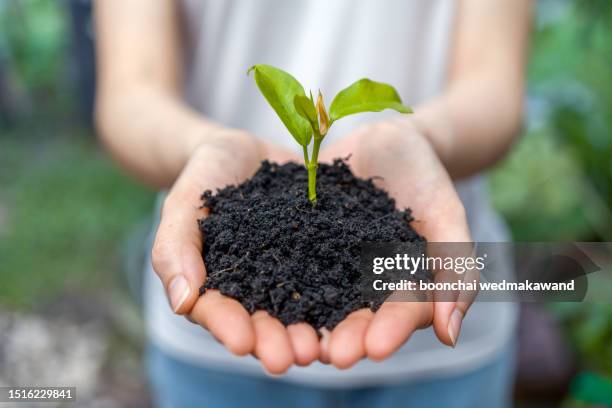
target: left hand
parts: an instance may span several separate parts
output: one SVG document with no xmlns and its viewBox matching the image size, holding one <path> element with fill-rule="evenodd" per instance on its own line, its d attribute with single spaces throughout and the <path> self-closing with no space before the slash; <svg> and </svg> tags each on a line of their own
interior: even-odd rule
<svg viewBox="0 0 612 408">
<path fill-rule="evenodd" d="M 289 161 L 299 161 L 298 157 L 280 147 L 265 143 L 245 132 L 232 129 L 218 128 L 208 134 L 193 150 L 188 161 L 169 193 L 164 203 L 152 253 L 152 261 L 154 269 L 166 288 L 172 309 L 177 314 L 184 315 L 192 322 L 200 325 L 207 330 L 232 353 L 239 356 L 251 353 L 258 358 L 265 369 L 272 374 L 283 374 L 292 364 L 307 365 L 318 358 L 320 345 L 315 330 L 306 323 L 297 323 L 287 327 L 264 311 L 258 311 L 252 315 L 236 300 L 222 294 L 217 290 L 207 290 L 204 295 L 199 296 L 199 288 L 205 282 L 207 273 L 201 252 L 206 243 L 196 221 L 209 213 L 201 205 L 200 193 L 240 182 L 249 177 L 256 171 L 262 159 L 267 159 L 282 163 Z"/>
<path fill-rule="evenodd" d="M 464 208 L 453 186 L 452 181 L 429 141 L 418 131 L 409 118 L 400 119 L 369 125 L 361 128 L 321 152 L 321 161 L 330 161 L 335 158 L 351 156 L 348 162 L 355 175 L 364 178 L 379 176 L 374 182 L 389 193 L 396 201 L 397 208 L 411 208 L 415 219 L 411 226 L 430 242 L 472 242 Z M 461 322 L 471 302 L 462 300 L 438 302 L 428 301 L 402 302 L 385 302 L 375 314 L 367 308 L 352 313 L 321 340 L 321 361 L 332 363 L 339 368 L 348 368 L 365 357 L 378 361 L 388 358 L 406 342 L 414 331 L 432 325 L 437 336 L 442 343 L 454 347 L 460 332 Z"/>
</svg>

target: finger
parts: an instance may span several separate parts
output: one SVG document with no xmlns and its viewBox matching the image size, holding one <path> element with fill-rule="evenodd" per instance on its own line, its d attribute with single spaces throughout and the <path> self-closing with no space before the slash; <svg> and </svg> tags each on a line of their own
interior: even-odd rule
<svg viewBox="0 0 612 408">
<path fill-rule="evenodd" d="M 463 320 L 469 308 L 475 299 L 476 293 L 471 291 L 462 291 L 458 293 L 455 301 L 434 301 L 434 312 L 433 327 L 437 337 L 443 343 L 454 348 L 458 341 L 460 334 Z M 445 293 L 444 298 L 449 297 Z M 434 293 L 434 297 L 438 296 Z"/>
<path fill-rule="evenodd" d="M 193 191 L 193 195 L 190 200 L 182 201 L 178 199 L 187 195 L 174 192 L 169 195 L 164 204 L 152 251 L 152 260 L 153 268 L 164 284 L 170 305 L 173 311 L 178 314 L 185 314 L 192 308 L 199 296 L 199 289 L 205 279 L 205 268 L 202 256 L 202 238 L 196 221 L 205 216 L 205 211 L 199 207 L 197 200 L 199 196 L 198 192 Z"/>
<path fill-rule="evenodd" d="M 214 161 L 207 156 L 191 160 L 187 165 L 173 186 L 162 207 L 161 216 L 152 251 L 152 263 L 155 271 L 163 282 L 171 307 L 175 313 L 184 314 L 189 312 L 199 297 L 199 288 L 204 282 L 206 274 L 202 253 L 203 240 L 198 225 L 198 220 L 205 217 L 208 211 L 201 207 L 200 196 L 205 189 L 223 185 L 219 177 L 219 170 L 213 165 Z"/>
<path fill-rule="evenodd" d="M 391 355 L 405 343 L 415 330 L 428 326 L 431 323 L 433 315 L 433 307 L 431 302 L 396 302 L 385 302 L 375 314 L 367 330 L 365 340 L 365 347 L 367 356 L 374 361 L 380 361 L 385 359 Z"/>
<path fill-rule="evenodd" d="M 351 367 L 366 355 L 365 345 L 364 341 L 368 327 L 374 315 L 372 311 L 368 309 L 362 309 L 352 313 L 343 321 L 336 326 L 331 334 L 329 349 L 329 354 L 332 364 L 338 368 L 343 369 Z"/>
<path fill-rule="evenodd" d="M 321 336 L 319 343 L 320 343 L 320 352 L 319 359 L 321 363 L 326 364 L 330 364 L 331 361 L 329 353 L 329 348 L 331 333 L 327 328 L 323 327 L 319 329 Z"/>
<path fill-rule="evenodd" d="M 277 375 L 283 374 L 294 363 L 294 355 L 290 339 L 286 329 L 279 320 L 272 317 L 265 311 L 258 311 L 252 315 L 252 321 L 255 333 L 255 353 L 265 368 L 270 374 Z"/>
<path fill-rule="evenodd" d="M 242 356 L 250 353 L 254 350 L 255 342 L 255 334 L 250 315 L 238 301 L 222 295 L 217 290 L 208 290 L 196 303 L 190 315 L 192 319 L 211 332 L 211 334 L 223 344 L 233 354 Z"/>
<path fill-rule="evenodd" d="M 448 176 L 443 170 L 434 180 L 430 180 L 429 185 L 434 187 L 428 189 L 430 195 L 420 193 L 418 202 L 412 202 L 413 213 L 417 221 L 411 224 L 417 232 L 427 238 L 428 242 L 443 243 L 437 248 L 442 250 L 452 242 L 468 244 L 472 242 L 465 210 Z M 463 303 L 456 307 L 456 297 L 462 294 L 453 294 L 446 291 L 442 297 L 444 301 L 434 303 L 434 314 L 433 323 L 435 333 L 442 343 L 454 347 L 458 339 L 463 318 L 471 302 Z"/>
<path fill-rule="evenodd" d="M 305 323 L 299 323 L 288 326 L 287 330 L 291 343 L 295 359 L 295 363 L 301 366 L 306 366 L 310 364 L 319 357 L 319 339 L 313 327 Z"/>
<path fill-rule="evenodd" d="M 454 347 L 458 338 L 460 326 L 456 326 L 457 314 L 453 319 L 453 326 L 449 325 L 458 296 L 458 291 L 442 290 L 433 290 L 434 308 L 434 313 L 433 326 L 435 334 L 442 343 L 448 346 Z M 453 270 L 442 270 L 434 271 L 434 282 L 441 284 L 449 284 L 457 282 L 459 277 Z M 439 254 L 435 251 L 439 251 L 443 245 L 452 245 L 450 244 L 436 244 L 429 244 L 431 256 L 442 256 L 445 254 Z"/>
<path fill-rule="evenodd" d="M 433 292 L 434 304 L 434 313 L 433 328 L 438 338 L 442 343 L 452 347 L 455 347 L 459 338 L 462 322 L 464 317 L 477 294 L 477 290 L 460 290 L 456 291 L 444 290 L 437 290 Z M 462 285 L 472 284 L 476 285 L 480 280 L 480 273 L 478 269 L 471 268 L 459 273 L 452 269 L 447 269 L 440 270 L 435 273 L 435 283 L 464 284 Z M 454 243 L 434 244 L 430 245 L 434 253 L 441 256 L 462 257 L 466 258 L 474 256 L 473 244 L 467 242 L 465 243 Z"/>
</svg>

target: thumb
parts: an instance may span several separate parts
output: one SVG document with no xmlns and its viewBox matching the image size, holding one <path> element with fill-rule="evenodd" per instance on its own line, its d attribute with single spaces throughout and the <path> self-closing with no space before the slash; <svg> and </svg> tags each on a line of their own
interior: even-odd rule
<svg viewBox="0 0 612 408">
<path fill-rule="evenodd" d="M 460 333 L 463 320 L 469 308 L 477 295 L 477 290 L 461 290 L 457 291 L 437 290 L 434 293 L 434 315 L 433 324 L 435 333 L 441 342 L 450 346 L 455 347 L 459 338 Z M 463 275 L 458 275 L 454 272 L 444 273 L 449 271 L 438 272 L 435 277 L 435 282 L 443 282 L 445 281 L 457 283 L 477 283 L 480 279 L 478 270 L 470 269 Z"/>
<path fill-rule="evenodd" d="M 202 239 L 197 220 L 206 216 L 206 211 L 200 207 L 199 198 L 201 192 L 195 187 L 183 186 L 180 179 L 166 199 L 162 209 L 160 222 L 156 235 L 152 251 L 152 262 L 154 270 L 161 280 L 165 288 L 171 308 L 176 314 L 184 314 L 189 313 L 199 296 L 199 289 L 204 282 L 206 275 L 204 263 L 202 256 Z"/>
</svg>

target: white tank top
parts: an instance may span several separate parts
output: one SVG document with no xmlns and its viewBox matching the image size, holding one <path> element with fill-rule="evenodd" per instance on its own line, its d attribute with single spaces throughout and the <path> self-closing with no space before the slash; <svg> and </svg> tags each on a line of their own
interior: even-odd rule
<svg viewBox="0 0 612 408">
<path fill-rule="evenodd" d="M 290 72 L 308 89 L 323 91 L 329 103 L 337 92 L 355 80 L 364 77 L 393 84 L 406 104 L 415 105 L 441 92 L 444 88 L 456 6 L 456 0 L 182 0 L 187 45 L 185 94 L 189 103 L 206 116 L 225 125 L 247 130 L 258 136 L 299 151 L 298 147 L 259 92 L 252 77 L 247 77 L 246 72 L 251 65 L 261 63 L 277 66 Z M 504 345 L 514 326 L 515 310 L 511 304 L 476 303 L 464 321 L 459 345 L 454 349 L 441 345 L 430 328 L 415 333 L 407 344 L 386 362 L 378 363 L 364 360 L 349 370 L 343 371 L 317 363 L 305 368 L 293 367 L 283 379 L 322 386 L 346 386 L 371 385 L 470 370 L 490 360 Z M 232 371 L 264 375 L 259 363 L 252 357 L 235 358 L 202 329 L 171 313 L 161 285 L 149 265 L 146 283 L 146 313 L 150 337 L 159 347 L 176 356 L 194 363 Z M 466 208 L 475 241 L 500 241 L 506 238 L 503 226 L 488 203 L 482 181 L 477 178 L 456 185 Z M 326 139 L 328 144 L 364 122 L 381 119 L 382 113 L 351 116 L 337 123 Z"/>
</svg>

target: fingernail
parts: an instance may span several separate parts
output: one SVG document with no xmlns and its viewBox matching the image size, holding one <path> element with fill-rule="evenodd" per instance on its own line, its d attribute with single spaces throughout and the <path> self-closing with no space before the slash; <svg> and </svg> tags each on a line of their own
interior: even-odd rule
<svg viewBox="0 0 612 408">
<path fill-rule="evenodd" d="M 449 320 L 448 329 L 448 333 L 452 343 L 453 347 L 455 347 L 459 336 L 462 321 L 463 317 L 463 313 L 457 308 L 455 308 L 452 313 Z"/>
<path fill-rule="evenodd" d="M 188 297 L 190 293 L 190 287 L 188 282 L 183 275 L 178 275 L 172 279 L 168 287 L 168 292 L 170 304 L 172 308 L 175 313 L 177 312 Z"/>
</svg>

